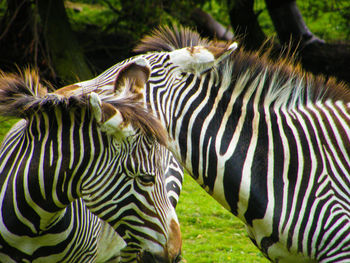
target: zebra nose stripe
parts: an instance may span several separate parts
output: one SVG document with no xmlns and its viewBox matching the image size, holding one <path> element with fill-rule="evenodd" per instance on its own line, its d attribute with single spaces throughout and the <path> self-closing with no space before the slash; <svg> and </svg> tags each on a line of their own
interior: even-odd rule
<svg viewBox="0 0 350 263">
<path fill-rule="evenodd" d="M 167 247 L 168 245 L 168 253 L 170 257 L 173 260 L 170 262 L 176 262 L 175 259 L 179 257 L 179 254 L 181 254 L 182 241 L 181 237 L 181 233 L 179 224 L 173 219 L 172 219 L 170 223 L 170 232 Z"/>
</svg>

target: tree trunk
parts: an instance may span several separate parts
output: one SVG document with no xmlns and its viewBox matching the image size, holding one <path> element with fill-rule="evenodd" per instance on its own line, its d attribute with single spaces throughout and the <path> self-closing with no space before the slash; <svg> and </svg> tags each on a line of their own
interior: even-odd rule
<svg viewBox="0 0 350 263">
<path fill-rule="evenodd" d="M 48 56 L 57 76 L 65 83 L 70 83 L 75 81 L 88 79 L 92 77 L 92 74 L 86 62 L 82 49 L 81 49 L 75 36 L 71 29 L 65 10 L 63 0 L 37 0 L 39 13 L 43 27 L 43 32 L 45 41 L 46 51 L 48 52 Z"/>
<path fill-rule="evenodd" d="M 234 35 L 230 29 L 225 27 L 211 16 L 211 15 L 198 8 L 196 8 L 192 11 L 191 16 L 191 18 L 195 21 L 198 31 L 203 35 L 208 37 L 217 39 L 219 40 L 230 41 L 233 39 Z"/>
<path fill-rule="evenodd" d="M 12 61 L 12 64 L 15 60 L 19 65 L 24 61 L 31 50 L 33 36 L 32 27 L 32 13 L 30 0 L 7 0 L 7 8 L 5 13 L 1 20 L 0 25 L 0 48 L 1 58 L 0 63 L 5 70 L 9 70 L 13 65 L 10 65 Z"/>
<path fill-rule="evenodd" d="M 281 44 L 289 44 L 290 40 L 295 45 L 300 43 L 301 46 L 305 46 L 312 43 L 324 43 L 324 41 L 318 38 L 310 31 L 305 23 L 301 14 L 298 8 L 295 0 L 265 0 L 267 8 Z"/>
<path fill-rule="evenodd" d="M 236 35 L 243 37 L 243 42 L 244 46 L 248 49 L 259 49 L 266 39 L 266 37 L 258 22 L 257 17 L 253 10 L 254 4 L 254 0 L 232 0 L 227 3 L 232 6 L 229 9 L 229 13 L 231 24 L 233 28 Z"/>
</svg>

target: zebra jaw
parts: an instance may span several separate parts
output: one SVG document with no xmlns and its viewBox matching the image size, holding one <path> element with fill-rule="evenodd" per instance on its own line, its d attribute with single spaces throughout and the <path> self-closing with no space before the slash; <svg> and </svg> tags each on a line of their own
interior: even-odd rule
<svg viewBox="0 0 350 263">
<path fill-rule="evenodd" d="M 169 53 L 171 61 L 180 68 L 181 71 L 189 71 L 198 75 L 208 70 L 223 60 L 231 54 L 239 45 L 235 42 L 228 46 L 223 46 L 219 44 L 213 44 L 207 47 L 201 46 L 188 47 L 176 50 Z"/>
</svg>

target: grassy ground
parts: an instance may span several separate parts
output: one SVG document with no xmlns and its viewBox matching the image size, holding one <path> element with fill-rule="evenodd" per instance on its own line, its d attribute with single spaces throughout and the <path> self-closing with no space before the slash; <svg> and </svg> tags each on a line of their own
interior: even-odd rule
<svg viewBox="0 0 350 263">
<path fill-rule="evenodd" d="M 223 208 L 211 197 L 189 176 L 185 174 L 185 180 L 179 203 L 176 209 L 181 226 L 183 241 L 183 254 L 184 262 L 193 263 L 242 263 L 264 263 L 268 262 L 252 243 L 246 234 L 244 225 L 230 213 Z"/>
<path fill-rule="evenodd" d="M 0 143 L 1 143 L 3 138 L 12 125 L 17 122 L 17 120 L 11 119 L 5 119 L 2 117 L 0 117 Z"/>
</svg>

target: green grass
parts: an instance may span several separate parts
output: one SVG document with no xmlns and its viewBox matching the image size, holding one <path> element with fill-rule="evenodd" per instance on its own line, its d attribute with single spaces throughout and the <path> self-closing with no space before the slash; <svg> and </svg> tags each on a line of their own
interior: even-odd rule
<svg viewBox="0 0 350 263">
<path fill-rule="evenodd" d="M 0 145 L 1 143 L 3 138 L 6 134 L 12 125 L 18 121 L 19 120 L 13 119 L 5 119 L 4 117 L 0 117 Z"/>
<path fill-rule="evenodd" d="M 240 262 L 249 263 L 268 262 L 252 243 L 246 234 L 244 224 L 223 208 L 196 183 L 191 177 L 186 174 L 185 180 L 178 205 L 176 211 L 180 221 L 183 240 L 183 254 L 184 262 L 195 263 L 217 263 Z"/>
</svg>

